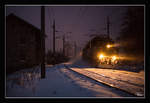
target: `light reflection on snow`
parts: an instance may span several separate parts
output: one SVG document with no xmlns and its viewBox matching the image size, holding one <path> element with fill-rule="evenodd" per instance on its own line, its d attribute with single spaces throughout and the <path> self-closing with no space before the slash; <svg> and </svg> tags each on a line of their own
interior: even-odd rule
<svg viewBox="0 0 150 103">
<path fill-rule="evenodd" d="M 92 95 L 95 95 L 97 97 L 105 97 L 107 95 L 109 97 L 119 97 L 125 95 L 123 96 L 127 95 L 125 96 L 132 96 L 128 94 L 124 94 L 124 93 L 120 91 L 120 93 L 116 94 L 118 93 L 112 92 L 114 90 L 111 88 L 105 87 L 97 84 L 92 82 L 92 81 L 87 80 L 82 77 L 83 78 L 79 77 L 76 76 L 67 69 L 61 69 L 61 72 L 65 73 L 68 77 L 72 79 L 74 82 L 75 83 L 78 85 L 80 85 L 81 88 L 85 88 L 91 91 L 93 91 L 94 94 Z"/>
<path fill-rule="evenodd" d="M 126 73 L 123 73 L 128 71 L 125 71 L 116 70 L 114 71 L 116 72 L 111 72 L 115 70 L 108 69 L 99 69 L 89 68 L 91 69 L 87 68 L 82 69 L 76 68 L 70 68 L 73 70 L 80 73 L 85 75 L 96 80 L 100 82 L 102 82 L 112 87 L 114 87 L 124 90 L 128 92 L 136 95 L 137 96 L 144 96 L 144 78 L 143 74 L 130 72 Z M 141 73 L 143 73 L 142 71 Z"/>
</svg>

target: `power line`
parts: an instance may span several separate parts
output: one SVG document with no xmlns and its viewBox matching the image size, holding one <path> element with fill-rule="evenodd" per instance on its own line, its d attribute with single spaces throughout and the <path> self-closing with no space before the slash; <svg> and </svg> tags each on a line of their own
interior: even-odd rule
<svg viewBox="0 0 150 103">
<path fill-rule="evenodd" d="M 51 14 L 52 14 L 50 10 L 49 9 L 51 8 L 48 8 L 48 12 L 50 23 L 51 26 L 52 24 L 52 23 L 51 20 L 52 22 L 52 18 Z"/>
<path fill-rule="evenodd" d="M 52 20 L 51 13 L 49 9 L 49 7 L 47 12 L 48 12 L 49 19 L 49 23 L 50 27 L 49 29 L 51 32 Z"/>
<path fill-rule="evenodd" d="M 55 17 L 55 13 L 53 8 L 51 7 L 52 14 L 53 16 L 53 20 Z"/>
<path fill-rule="evenodd" d="M 50 30 L 49 35 L 53 34 L 52 33 L 52 24 L 53 26 L 52 21 L 52 15 L 51 17 L 52 14 L 49 7 L 47 9 L 49 19 L 49 23 L 48 30 Z M 51 46 L 51 44 L 49 48 L 50 50 Z M 50 43 L 50 42 L 49 41 L 49 43 Z"/>
</svg>

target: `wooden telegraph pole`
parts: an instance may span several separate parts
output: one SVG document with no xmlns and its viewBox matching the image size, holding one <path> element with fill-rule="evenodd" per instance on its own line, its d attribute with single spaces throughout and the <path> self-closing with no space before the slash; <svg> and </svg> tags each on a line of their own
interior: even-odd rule
<svg viewBox="0 0 150 103">
<path fill-rule="evenodd" d="M 42 40 L 41 41 L 42 52 L 41 55 L 42 53 L 42 57 L 41 70 L 41 78 L 45 78 L 45 8 L 43 5 L 41 8 L 41 29 L 42 37 L 41 35 Z"/>
<path fill-rule="evenodd" d="M 74 43 L 74 56 L 76 56 L 77 52 L 77 48 L 76 41 Z"/>
<path fill-rule="evenodd" d="M 55 55 L 55 19 L 53 22 L 53 52 Z"/>
<path fill-rule="evenodd" d="M 110 26 L 109 15 L 107 18 L 107 31 L 108 39 L 110 37 L 110 33 L 109 28 L 110 30 Z"/>
<path fill-rule="evenodd" d="M 63 53 L 65 56 L 65 43 L 66 45 L 65 40 L 65 33 L 63 36 Z"/>
</svg>

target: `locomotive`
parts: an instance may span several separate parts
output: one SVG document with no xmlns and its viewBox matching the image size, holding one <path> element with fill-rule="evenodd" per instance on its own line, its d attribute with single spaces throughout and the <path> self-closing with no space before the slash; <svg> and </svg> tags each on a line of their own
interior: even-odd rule
<svg viewBox="0 0 150 103">
<path fill-rule="evenodd" d="M 95 65 L 96 66 L 105 64 L 108 65 L 115 65 L 119 63 L 119 59 L 120 59 L 118 55 L 118 49 L 119 48 L 115 47 L 115 44 L 113 40 L 107 36 L 97 36 L 95 37 L 89 41 L 83 50 L 83 56 L 82 54 L 83 59 Z"/>
<path fill-rule="evenodd" d="M 117 64 L 119 60 L 119 56 L 117 56 L 117 52 L 116 48 L 113 47 L 113 44 L 107 44 L 106 47 L 102 47 L 101 46 L 100 51 L 97 55 L 97 60 L 99 63 L 100 64 L 109 64 L 113 65 Z"/>
</svg>

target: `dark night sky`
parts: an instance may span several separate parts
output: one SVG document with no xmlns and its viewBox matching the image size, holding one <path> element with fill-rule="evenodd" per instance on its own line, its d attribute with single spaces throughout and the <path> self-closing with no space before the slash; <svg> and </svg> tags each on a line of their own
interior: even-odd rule
<svg viewBox="0 0 150 103">
<path fill-rule="evenodd" d="M 52 49 L 52 22 L 55 17 L 56 26 L 56 30 L 65 32 L 72 32 L 72 33 L 67 35 L 69 35 L 68 41 L 75 41 L 77 42 L 77 46 L 82 47 L 83 47 L 85 43 L 89 40 L 89 37 L 84 34 L 95 33 L 102 33 L 102 34 L 106 33 L 106 30 L 103 28 L 106 28 L 106 17 L 109 16 L 110 18 L 111 25 L 110 27 L 111 37 L 114 38 L 118 36 L 119 35 L 120 27 L 121 22 L 122 24 L 122 19 L 123 15 L 127 8 L 127 6 L 101 6 L 72 6 L 74 5 L 66 6 L 58 6 L 54 5 L 56 6 L 46 6 L 45 10 L 46 16 L 45 21 L 46 25 L 45 29 L 47 37 L 46 40 L 46 50 L 50 48 Z M 11 13 L 13 13 L 27 21 L 35 26 L 40 29 L 40 23 L 41 25 L 40 16 L 41 12 L 40 8 L 40 4 L 39 6 L 6 6 L 6 15 L 8 15 Z M 62 47 L 62 39 L 57 39 L 56 41 L 56 45 L 57 49 L 63 48 Z M 63 34 L 61 32 L 58 32 L 55 34 L 59 36 Z"/>
</svg>

